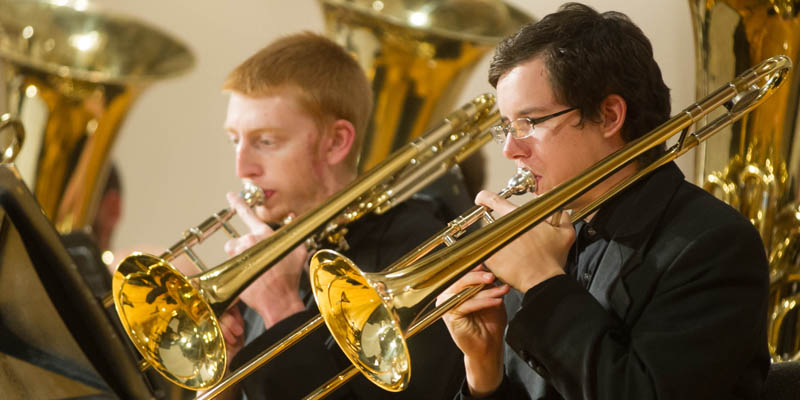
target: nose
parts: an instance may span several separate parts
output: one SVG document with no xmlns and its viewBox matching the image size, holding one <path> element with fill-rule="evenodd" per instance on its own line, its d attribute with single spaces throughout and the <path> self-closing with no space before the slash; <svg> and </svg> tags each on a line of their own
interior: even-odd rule
<svg viewBox="0 0 800 400">
<path fill-rule="evenodd" d="M 506 158 L 513 160 L 520 159 L 524 159 L 530 157 L 530 147 L 524 141 L 527 139 L 519 139 L 515 138 L 511 135 L 507 135 L 505 143 L 504 142 L 503 152 Z"/>
<path fill-rule="evenodd" d="M 263 167 L 258 163 L 258 159 L 254 153 L 252 148 L 248 145 L 246 140 L 241 140 L 236 146 L 236 173 L 238 177 L 243 179 L 246 178 L 252 179 L 263 175 Z"/>
</svg>

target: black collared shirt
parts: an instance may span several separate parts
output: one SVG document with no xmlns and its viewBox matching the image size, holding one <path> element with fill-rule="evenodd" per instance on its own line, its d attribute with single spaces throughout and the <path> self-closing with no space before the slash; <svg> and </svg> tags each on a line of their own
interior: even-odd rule
<svg viewBox="0 0 800 400">
<path fill-rule="evenodd" d="M 576 240 L 573 246 L 570 250 L 565 267 L 565 272 L 569 275 L 573 276 L 584 288 L 589 289 L 590 285 L 608 245 L 608 241 L 604 240 L 593 225 L 582 220 L 574 224 L 576 232 Z"/>
</svg>

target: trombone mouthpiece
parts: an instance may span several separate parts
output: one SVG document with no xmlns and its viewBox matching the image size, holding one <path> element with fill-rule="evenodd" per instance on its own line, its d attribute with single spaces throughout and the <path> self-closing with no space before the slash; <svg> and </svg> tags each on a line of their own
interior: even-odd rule
<svg viewBox="0 0 800 400">
<path fill-rule="evenodd" d="M 261 188 L 250 182 L 244 182 L 244 189 L 240 193 L 240 197 L 251 207 L 262 204 L 265 196 L 263 191 Z"/>
<path fill-rule="evenodd" d="M 531 172 L 524 168 L 518 168 L 516 174 L 511 178 L 509 180 L 507 184 L 507 190 L 514 195 L 520 195 L 529 192 L 534 193 L 536 189 L 536 180 Z"/>
</svg>

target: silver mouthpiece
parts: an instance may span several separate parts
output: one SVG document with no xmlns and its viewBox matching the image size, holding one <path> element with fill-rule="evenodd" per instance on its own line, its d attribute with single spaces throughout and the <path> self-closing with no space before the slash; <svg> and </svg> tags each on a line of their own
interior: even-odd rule
<svg viewBox="0 0 800 400">
<path fill-rule="evenodd" d="M 536 181 L 533 174 L 525 168 L 518 168 L 516 174 L 511 178 L 509 180 L 507 184 L 507 191 L 508 189 L 512 195 L 520 195 L 529 192 L 533 193 L 536 189 Z"/>
</svg>

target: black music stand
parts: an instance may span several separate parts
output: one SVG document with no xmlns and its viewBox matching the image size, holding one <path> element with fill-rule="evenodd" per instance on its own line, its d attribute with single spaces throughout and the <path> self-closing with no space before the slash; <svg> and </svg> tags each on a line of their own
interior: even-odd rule
<svg viewBox="0 0 800 400">
<path fill-rule="evenodd" d="M 137 367 L 137 361 L 125 343 L 126 337 L 122 337 L 82 278 L 75 263 L 65 248 L 58 234 L 12 164 L 0 164 L 0 386 L 5 398 L 108 398 L 143 399 L 155 397 Z"/>
</svg>

